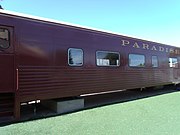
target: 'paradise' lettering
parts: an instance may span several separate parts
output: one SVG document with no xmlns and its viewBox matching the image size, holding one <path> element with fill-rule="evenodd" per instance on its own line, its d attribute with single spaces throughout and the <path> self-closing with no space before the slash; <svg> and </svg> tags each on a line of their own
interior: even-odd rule
<svg viewBox="0 0 180 135">
<path fill-rule="evenodd" d="M 180 54 L 180 49 L 176 49 L 162 46 L 156 45 L 152 45 L 145 43 L 131 42 L 133 41 L 126 40 L 122 39 L 124 40 L 121 40 L 121 45 L 125 47 L 127 46 L 131 46 L 132 48 L 141 49 L 155 51 L 164 52 L 169 53 Z"/>
</svg>

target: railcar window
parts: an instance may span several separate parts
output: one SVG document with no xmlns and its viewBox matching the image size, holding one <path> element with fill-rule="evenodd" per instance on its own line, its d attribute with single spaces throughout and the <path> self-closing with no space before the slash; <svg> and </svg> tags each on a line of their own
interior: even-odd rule
<svg viewBox="0 0 180 135">
<path fill-rule="evenodd" d="M 10 43 L 9 40 L 10 42 L 9 37 L 9 31 L 7 29 L 1 28 L 0 29 L 0 48 L 3 49 L 7 49 L 10 45 Z"/>
<path fill-rule="evenodd" d="M 156 56 L 152 56 L 152 67 L 158 67 L 158 57 Z"/>
<path fill-rule="evenodd" d="M 83 64 L 83 50 L 82 49 L 70 48 L 68 50 L 68 64 L 71 66 L 82 66 Z"/>
<path fill-rule="evenodd" d="M 96 58 L 97 66 L 119 66 L 120 64 L 120 54 L 118 52 L 114 52 L 102 51 L 97 51 L 96 54 Z"/>
<path fill-rule="evenodd" d="M 178 62 L 177 58 L 169 58 L 169 67 L 174 68 L 178 68 Z"/>
<path fill-rule="evenodd" d="M 144 55 L 134 54 L 129 54 L 129 66 L 134 67 L 145 67 L 145 56 Z"/>
</svg>

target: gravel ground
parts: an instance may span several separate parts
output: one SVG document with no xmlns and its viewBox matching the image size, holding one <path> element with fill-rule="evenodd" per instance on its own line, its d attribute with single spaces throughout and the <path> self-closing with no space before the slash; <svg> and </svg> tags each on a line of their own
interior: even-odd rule
<svg viewBox="0 0 180 135">
<path fill-rule="evenodd" d="M 7 125 L 0 128 L 0 135 L 29 135 L 33 134 L 38 135 L 82 135 L 90 135 L 94 134 L 99 135 L 159 135 L 176 135 L 180 133 L 180 106 L 179 102 L 180 98 L 180 92 L 172 90 L 160 90 L 158 91 L 154 91 L 134 92 L 137 94 L 132 94 L 132 92 L 114 93 L 114 100 L 112 100 L 113 94 L 105 95 L 101 95 L 99 98 L 95 97 L 90 97 L 85 100 L 88 104 L 86 106 L 90 108 L 94 106 L 93 102 L 96 102 L 99 107 L 98 107 L 64 115 L 52 117 L 36 120 Z"/>
</svg>

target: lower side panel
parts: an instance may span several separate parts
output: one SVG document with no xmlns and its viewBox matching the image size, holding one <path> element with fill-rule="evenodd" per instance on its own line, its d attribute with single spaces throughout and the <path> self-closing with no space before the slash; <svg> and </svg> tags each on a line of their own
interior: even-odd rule
<svg viewBox="0 0 180 135">
<path fill-rule="evenodd" d="M 20 67 L 19 72 L 19 92 L 20 102 L 31 101 L 29 100 L 48 99 L 66 97 L 78 96 L 82 94 L 87 94 L 101 92 L 116 90 L 127 89 L 156 86 L 160 85 L 172 83 L 169 77 L 169 73 L 166 69 L 154 70 L 147 69 L 131 70 L 122 70 L 111 68 L 113 69 L 88 69 L 76 68 L 58 67 Z"/>
</svg>

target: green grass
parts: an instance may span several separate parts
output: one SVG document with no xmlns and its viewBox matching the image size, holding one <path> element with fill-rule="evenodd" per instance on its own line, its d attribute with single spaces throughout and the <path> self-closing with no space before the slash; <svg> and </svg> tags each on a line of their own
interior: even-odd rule
<svg viewBox="0 0 180 135">
<path fill-rule="evenodd" d="M 5 126 L 0 128 L 0 135 L 33 135 L 31 134 L 38 135 L 71 135 L 176 135 L 180 134 L 180 92 L 173 92 L 175 93 L 170 93 L 158 96 L 137 100 L 106 106 L 88 110 L 86 110 L 75 113 L 54 117 L 26 122 L 19 123 Z"/>
</svg>

